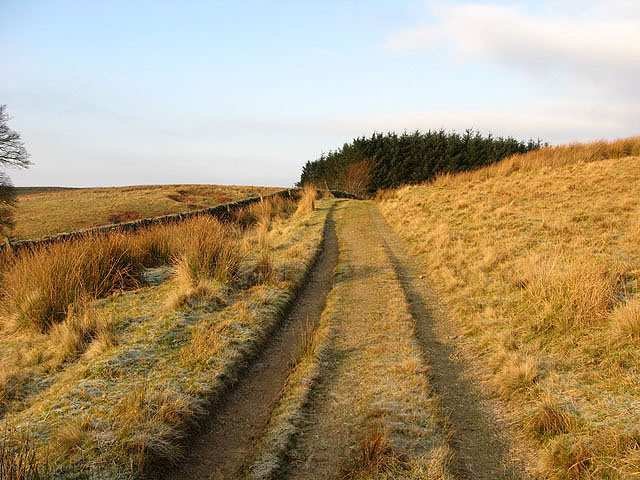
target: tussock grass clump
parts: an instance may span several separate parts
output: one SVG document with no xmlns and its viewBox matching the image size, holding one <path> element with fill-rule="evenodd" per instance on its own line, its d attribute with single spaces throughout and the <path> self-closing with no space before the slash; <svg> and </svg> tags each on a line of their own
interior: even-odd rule
<svg viewBox="0 0 640 480">
<path fill-rule="evenodd" d="M 248 251 L 253 253 L 254 260 L 251 269 L 252 278 L 250 283 L 263 283 L 273 279 L 275 272 L 273 266 L 273 257 L 272 246 L 269 237 L 271 225 L 271 220 L 263 217 L 257 224 L 253 232 L 253 242 L 249 239 L 250 243 L 245 245 Z"/>
<path fill-rule="evenodd" d="M 137 284 L 141 268 L 140 262 L 132 252 L 127 236 L 120 234 L 113 234 L 53 245 L 31 251 L 23 252 L 16 256 L 3 274 L 0 283 L 3 312 L 15 321 L 19 327 L 29 327 L 44 331 L 67 316 L 70 306 L 81 299 L 102 297 L 118 290 L 130 288 Z"/>
<path fill-rule="evenodd" d="M 163 225 L 155 226 L 135 232 L 128 237 L 131 243 L 131 249 L 134 254 L 145 267 L 152 267 L 170 263 L 173 257 L 178 253 L 180 240 L 179 240 L 182 224 L 176 224 L 172 225 Z"/>
<path fill-rule="evenodd" d="M 50 345 L 58 364 L 75 358 L 86 351 L 92 345 L 94 352 L 108 348 L 116 343 L 113 318 L 93 308 L 87 303 L 80 303 L 72 307 L 69 311 L 66 319 L 62 322 L 54 325 L 49 332 Z"/>
<path fill-rule="evenodd" d="M 188 396 L 168 389 L 163 390 L 151 389 L 147 384 L 141 384 L 136 387 L 125 396 L 116 407 L 117 412 L 115 428 L 115 434 L 118 440 L 119 448 L 123 449 L 137 471 L 141 473 L 159 459 L 173 463 L 177 462 L 183 455 L 183 446 L 180 441 L 184 427 L 189 418 L 202 415 L 203 411 L 201 404 Z"/>
<path fill-rule="evenodd" d="M 536 438 L 541 439 L 551 436 L 567 433 L 574 427 L 576 421 L 574 417 L 568 410 L 549 395 L 543 395 L 538 401 L 530 416 L 527 418 L 526 425 L 527 430 Z"/>
<path fill-rule="evenodd" d="M 520 358 L 514 355 L 507 361 L 502 369 L 497 375 L 495 380 L 499 394 L 505 398 L 509 398 L 517 393 L 521 393 L 533 386 L 538 379 L 540 374 L 538 363 L 534 358 L 530 357 Z"/>
<path fill-rule="evenodd" d="M 318 197 L 318 192 L 315 186 L 311 184 L 306 184 L 302 189 L 300 197 L 296 211 L 296 214 L 306 214 L 315 211 L 315 202 Z"/>
<path fill-rule="evenodd" d="M 29 372 L 25 369 L 12 365 L 5 365 L 0 372 L 0 416 L 1 416 L 9 403 L 19 397 L 22 392 L 24 384 L 29 377 Z"/>
<path fill-rule="evenodd" d="M 640 299 L 635 298 L 621 305 L 612 312 L 611 317 L 611 322 L 612 328 L 616 336 L 621 339 L 635 341 L 640 341 Z"/>
<path fill-rule="evenodd" d="M 545 473 L 552 479 L 557 480 L 576 480 L 589 478 L 593 478 L 590 471 L 594 462 L 592 447 L 587 440 L 583 438 L 575 439 L 567 435 L 561 435 L 554 439 L 543 453 L 540 459 L 540 466 Z"/>
<path fill-rule="evenodd" d="M 278 218 L 283 219 L 291 215 L 296 210 L 296 202 L 290 198 L 282 196 L 273 196 L 255 203 L 236 211 L 232 215 L 232 221 L 243 229 L 248 229 L 262 222 L 271 223 L 271 221 Z"/>
<path fill-rule="evenodd" d="M 388 435 L 380 428 L 372 428 L 362 440 L 356 457 L 350 465 L 343 469 L 341 480 L 361 480 L 377 478 L 387 478 L 388 475 L 396 475 L 403 471 L 408 470 L 408 465 L 404 459 L 393 449 L 388 439 Z"/>
<path fill-rule="evenodd" d="M 615 266 L 601 264 L 594 260 L 576 259 L 569 259 L 561 257 L 547 258 L 536 257 L 529 261 L 522 278 L 521 283 L 532 304 L 537 306 L 541 324 L 538 328 L 545 329 L 549 327 L 569 328 L 575 325 L 588 325 L 603 321 L 607 316 L 618 299 L 623 268 Z"/>
<path fill-rule="evenodd" d="M 180 250 L 181 254 L 174 261 L 174 276 L 178 289 L 177 295 L 173 302 L 175 306 L 183 305 L 190 298 L 200 298 L 219 293 L 236 278 L 242 257 L 238 247 L 238 235 L 230 226 L 225 225 L 210 217 L 201 217 L 190 221 L 181 226 Z"/>
<path fill-rule="evenodd" d="M 81 416 L 71 420 L 60 427 L 55 434 L 55 451 L 57 455 L 65 457 L 78 453 L 82 454 L 82 449 L 87 447 L 92 441 L 91 429 L 91 420 L 86 416 Z"/>
</svg>

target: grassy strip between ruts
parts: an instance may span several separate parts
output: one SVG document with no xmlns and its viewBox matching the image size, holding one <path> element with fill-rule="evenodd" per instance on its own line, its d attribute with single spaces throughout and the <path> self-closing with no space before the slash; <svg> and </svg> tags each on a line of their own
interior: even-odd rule
<svg viewBox="0 0 640 480">
<path fill-rule="evenodd" d="M 94 306 L 96 314 L 112 318 L 113 341 L 92 345 L 71 365 L 40 380 L 45 384 L 20 407 L 8 413 L 5 419 L 18 435 L 29 435 L 40 463 L 45 463 L 57 478 L 130 478 L 138 476 L 157 461 L 175 461 L 181 457 L 185 432 L 205 413 L 207 405 L 221 394 L 272 331 L 303 280 L 320 247 L 324 225 L 331 202 L 322 202 L 315 212 L 301 211 L 286 220 L 278 221 L 246 241 L 256 243 L 255 252 L 269 257 L 269 272 L 258 282 L 236 291 L 220 291 L 218 295 L 208 295 L 205 301 L 190 302 L 177 308 L 167 306 L 167 301 L 178 286 L 177 279 L 97 301 Z M 264 262 L 264 258 L 254 258 L 254 262 Z"/>
<path fill-rule="evenodd" d="M 329 295 L 323 318 L 334 330 L 330 347 L 322 355 L 321 374 L 303 415 L 292 412 L 289 416 L 300 422 L 293 446 L 289 452 L 287 474 L 290 479 L 338 478 L 358 480 L 407 478 L 428 480 L 450 478 L 448 471 L 450 451 L 445 423 L 439 400 L 430 388 L 427 375 L 429 368 L 421 355 L 414 333 L 414 321 L 392 265 L 385 251 L 380 237 L 372 227 L 369 215 L 370 202 L 343 201 L 336 209 L 335 220 L 338 234 L 339 256 L 333 288 Z"/>
<path fill-rule="evenodd" d="M 323 313 L 318 328 L 313 332 L 313 326 L 307 326 L 300 334 L 306 337 L 301 343 L 305 349 L 302 356 L 295 368 L 290 374 L 277 407 L 273 411 L 266 433 L 262 439 L 249 474 L 253 480 L 265 480 L 276 479 L 281 474 L 284 467 L 287 452 L 291 446 L 295 436 L 303 419 L 304 410 L 309 401 L 313 390 L 321 377 L 326 355 L 330 349 L 335 330 L 327 313 Z"/>
</svg>

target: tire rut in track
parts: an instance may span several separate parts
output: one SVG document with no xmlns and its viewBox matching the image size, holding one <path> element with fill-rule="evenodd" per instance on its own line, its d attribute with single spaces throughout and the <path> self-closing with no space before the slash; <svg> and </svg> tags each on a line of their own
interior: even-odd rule
<svg viewBox="0 0 640 480">
<path fill-rule="evenodd" d="M 448 416 L 453 430 L 450 444 L 454 451 L 453 472 L 457 478 L 469 480 L 521 479 L 528 478 L 521 468 L 509 459 L 507 444 L 498 430 L 499 427 L 469 378 L 465 376 L 466 365 L 453 359 L 457 357 L 454 346 L 443 341 L 443 326 L 437 327 L 427 303 L 431 294 L 423 281 L 418 281 L 422 277 L 399 239 L 375 207 L 371 212 L 372 224 L 379 232 L 388 255 L 395 269 L 416 322 L 416 334 L 426 360 L 431 367 L 430 380 L 431 386 L 440 398 L 442 406 Z"/>
<path fill-rule="evenodd" d="M 333 277 L 338 255 L 338 249 L 332 210 L 326 220 L 322 250 L 304 285 L 298 293 L 286 318 L 240 378 L 220 402 L 211 407 L 211 416 L 189 449 L 188 455 L 179 467 L 163 476 L 166 480 L 189 479 L 213 479 L 217 480 L 242 478 L 244 470 L 250 462 L 254 448 L 269 421 L 271 412 L 278 400 L 283 387 L 305 339 L 302 333 L 310 326 L 316 327 L 333 283 Z"/>
<path fill-rule="evenodd" d="M 446 470 L 446 439 L 438 425 L 438 401 L 431 395 L 420 350 L 414 335 L 413 321 L 404 294 L 380 236 L 371 223 L 369 210 L 376 207 L 369 202 L 350 201 L 341 205 L 335 213 L 340 249 L 336 279 L 324 314 L 335 330 L 331 349 L 324 360 L 323 375 L 304 413 L 304 419 L 288 456 L 289 461 L 284 478 L 291 480 L 339 479 L 346 475 L 355 478 L 384 478 L 373 476 L 359 476 L 377 462 L 388 467 L 386 478 L 405 478 L 413 472 L 415 479 L 424 468 Z M 406 459 L 407 469 L 392 465 L 394 458 Z"/>
</svg>

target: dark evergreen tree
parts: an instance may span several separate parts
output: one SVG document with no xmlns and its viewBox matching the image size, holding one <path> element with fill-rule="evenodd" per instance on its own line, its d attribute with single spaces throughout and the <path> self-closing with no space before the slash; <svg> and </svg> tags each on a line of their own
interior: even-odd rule
<svg viewBox="0 0 640 480">
<path fill-rule="evenodd" d="M 355 138 L 351 143 L 344 144 L 340 150 L 324 153 L 317 159 L 306 163 L 303 168 L 299 184 L 313 183 L 321 187 L 327 186 L 332 189 L 347 190 L 349 185 L 368 185 L 365 189 L 366 193 L 371 193 L 383 188 L 393 188 L 401 185 L 427 181 L 439 174 L 473 169 L 496 162 L 508 156 L 540 148 L 543 144 L 540 140 L 524 142 L 511 137 L 495 137 L 491 135 L 484 136 L 475 130 L 467 130 L 462 134 L 443 130 L 431 131 L 424 132 L 416 131 L 411 133 L 405 132 L 400 135 L 394 132 L 383 133 L 375 133 L 368 138 L 362 137 Z M 368 177 L 354 180 L 354 172 L 361 172 Z M 351 168 L 356 163 L 359 168 Z M 367 168 L 360 168 L 364 164 Z"/>
</svg>

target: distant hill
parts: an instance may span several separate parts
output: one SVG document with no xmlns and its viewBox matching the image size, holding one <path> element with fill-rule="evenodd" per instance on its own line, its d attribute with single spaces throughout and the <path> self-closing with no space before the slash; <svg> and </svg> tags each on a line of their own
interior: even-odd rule
<svg viewBox="0 0 640 480">
<path fill-rule="evenodd" d="M 18 187 L 18 205 L 16 215 L 16 225 L 12 238 L 17 239 L 36 238 L 48 235 L 95 226 L 120 222 L 213 206 L 251 196 L 268 193 L 281 189 L 276 187 L 212 185 L 134 185 L 136 186 L 81 188 L 53 187 Z"/>
</svg>

